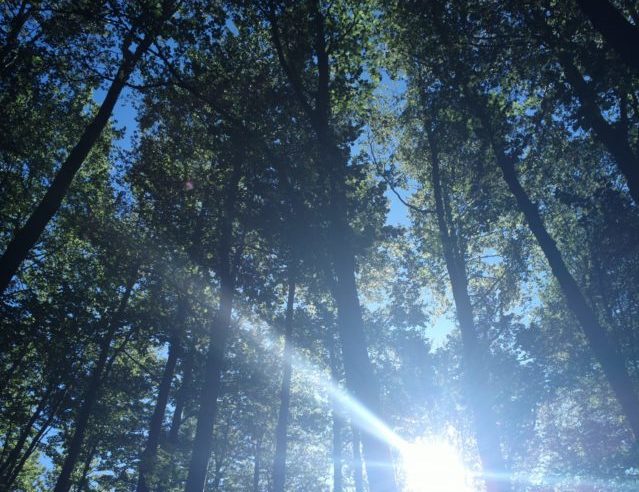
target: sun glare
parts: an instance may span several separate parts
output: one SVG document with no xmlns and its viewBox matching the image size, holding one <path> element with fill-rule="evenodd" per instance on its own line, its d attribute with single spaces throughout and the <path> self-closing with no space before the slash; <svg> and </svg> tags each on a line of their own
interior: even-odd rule
<svg viewBox="0 0 639 492">
<path fill-rule="evenodd" d="M 469 476 L 456 449 L 445 441 L 433 440 L 421 440 L 416 442 L 405 445 L 401 451 L 402 457 L 402 466 L 405 478 L 406 490 L 410 492 L 471 492 Z"/>
</svg>

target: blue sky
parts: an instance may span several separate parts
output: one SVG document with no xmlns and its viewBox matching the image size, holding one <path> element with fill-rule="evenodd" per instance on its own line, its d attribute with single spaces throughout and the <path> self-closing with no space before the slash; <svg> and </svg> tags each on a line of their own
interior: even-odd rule
<svg viewBox="0 0 639 492">
<path fill-rule="evenodd" d="M 137 111 L 134 105 L 134 100 L 140 94 L 131 89 L 125 88 L 114 110 L 113 118 L 116 128 L 124 130 L 124 135 L 117 143 L 118 147 L 127 150 L 132 148 L 132 140 L 138 127 L 137 120 Z M 447 335 L 454 329 L 454 322 L 445 314 L 432 320 L 432 324 L 428 327 L 426 335 L 431 341 L 435 350 L 445 343 Z M 389 210 L 386 220 L 388 225 L 409 227 L 410 221 L 407 208 L 390 189 L 385 194 L 389 204 Z M 384 72 L 382 76 L 382 81 L 378 90 L 378 94 L 387 98 L 400 98 L 405 88 L 405 83 L 401 80 L 393 80 Z M 101 103 L 106 93 L 105 89 L 98 89 L 93 96 L 97 104 Z M 409 192 L 402 190 L 397 190 L 405 200 L 409 198 Z"/>
</svg>

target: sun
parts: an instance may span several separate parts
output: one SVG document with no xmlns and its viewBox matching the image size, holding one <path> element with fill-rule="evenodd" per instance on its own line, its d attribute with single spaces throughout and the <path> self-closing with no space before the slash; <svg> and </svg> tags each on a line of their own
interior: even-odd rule
<svg viewBox="0 0 639 492">
<path fill-rule="evenodd" d="M 447 442 L 439 440 L 421 440 L 416 442 L 405 445 L 401 451 L 402 465 L 406 487 L 407 492 L 471 492 L 470 475 L 464 466 L 457 450 Z"/>
</svg>

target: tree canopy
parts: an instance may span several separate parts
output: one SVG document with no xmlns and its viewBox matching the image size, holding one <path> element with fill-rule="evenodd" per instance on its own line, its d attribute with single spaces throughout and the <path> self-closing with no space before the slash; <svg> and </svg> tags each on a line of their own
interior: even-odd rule
<svg viewBox="0 0 639 492">
<path fill-rule="evenodd" d="M 187 0 L 5 0 L 0 13 L 0 491 L 37 492 L 370 491 L 630 491 L 639 488 L 639 101 L 639 10 L 632 0 L 428 0 Z"/>
</svg>

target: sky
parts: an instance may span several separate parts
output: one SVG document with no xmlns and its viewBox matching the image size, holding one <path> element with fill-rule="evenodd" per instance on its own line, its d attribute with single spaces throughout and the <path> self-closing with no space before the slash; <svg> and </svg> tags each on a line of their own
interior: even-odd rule
<svg viewBox="0 0 639 492">
<path fill-rule="evenodd" d="M 135 98 L 140 96 L 138 92 L 129 88 L 125 88 L 114 109 L 113 120 L 116 128 L 125 130 L 123 136 L 115 145 L 124 150 L 131 150 L 133 143 L 133 139 L 138 128 L 137 119 L 137 111 L 134 104 Z M 426 328 L 425 335 L 431 342 L 431 350 L 436 350 L 444 345 L 448 336 L 454 328 L 454 322 L 447 314 L 433 318 L 430 325 Z M 408 209 L 389 188 L 385 193 L 389 206 L 389 210 L 386 219 L 386 225 L 409 227 L 410 221 Z M 395 98 L 400 98 L 405 90 L 405 81 L 392 79 L 383 71 L 381 83 L 377 91 L 377 95 L 386 98 L 389 102 Z M 106 94 L 106 90 L 102 88 L 94 92 L 94 99 L 97 104 L 101 103 Z M 405 201 L 409 199 L 410 191 L 397 189 Z"/>
</svg>

